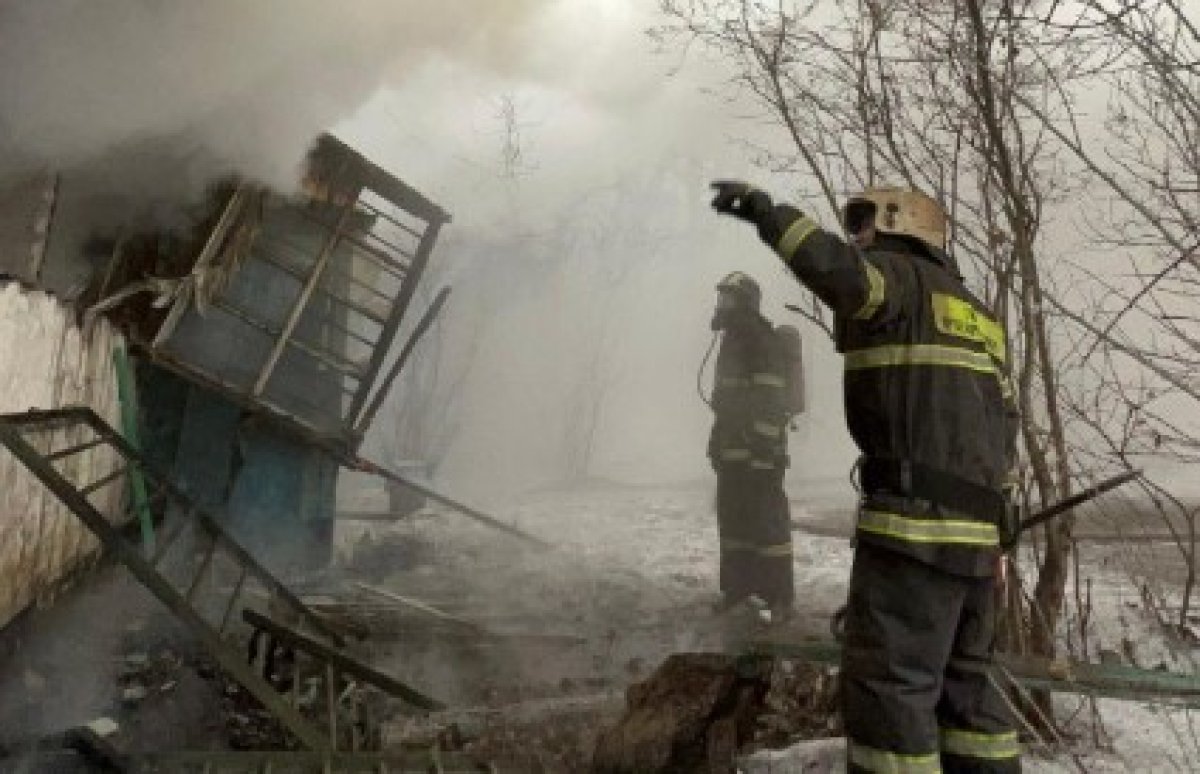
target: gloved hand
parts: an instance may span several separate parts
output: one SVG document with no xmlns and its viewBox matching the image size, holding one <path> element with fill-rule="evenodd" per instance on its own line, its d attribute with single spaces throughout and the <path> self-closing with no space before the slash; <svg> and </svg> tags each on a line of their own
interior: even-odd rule
<svg viewBox="0 0 1200 774">
<path fill-rule="evenodd" d="M 757 226 L 772 212 L 773 204 L 769 195 L 745 182 L 724 180 L 711 182 L 711 187 L 717 192 L 712 201 L 712 207 L 720 213 L 732 215 Z"/>
</svg>

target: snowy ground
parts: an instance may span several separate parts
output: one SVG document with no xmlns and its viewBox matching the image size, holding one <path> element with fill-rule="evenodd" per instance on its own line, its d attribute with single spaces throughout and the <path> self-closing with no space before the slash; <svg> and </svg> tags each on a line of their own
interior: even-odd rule
<svg viewBox="0 0 1200 774">
<path fill-rule="evenodd" d="M 387 529 L 383 540 L 399 540 L 411 548 L 402 559 L 378 572 L 375 585 L 414 597 L 500 631 L 572 634 L 586 638 L 591 645 L 570 651 L 523 646 L 472 655 L 476 669 L 463 670 L 461 661 L 447 663 L 445 651 L 398 645 L 387 666 L 452 701 L 478 701 L 481 683 L 503 693 L 505 685 L 539 686 L 584 685 L 616 694 L 671 652 L 722 648 L 729 639 L 744 634 L 745 619 L 718 618 L 709 610 L 716 593 L 717 542 L 710 487 L 702 485 L 672 488 L 643 488 L 597 485 L 569 491 L 545 491 L 524 497 L 498 514 L 505 520 L 554 544 L 551 550 L 534 549 L 452 513 L 433 510 Z M 1118 701 L 1101 700 L 1099 710 L 1112 752 L 1096 751 L 1091 713 L 1075 696 L 1060 696 L 1060 718 L 1074 717 L 1076 760 L 1061 754 L 1052 761 L 1030 754 L 1027 771 L 1145 771 L 1200 771 L 1200 748 L 1191 732 L 1192 713 Z M 830 614 L 843 600 L 850 562 L 848 496 L 840 481 L 811 486 L 793 485 L 793 517 L 802 527 L 796 532 L 797 635 L 825 636 Z M 1080 575 L 1091 580 L 1090 654 L 1131 647 L 1139 666 L 1188 669 L 1191 655 L 1166 647 L 1156 634 L 1125 560 L 1116 548 L 1097 546 L 1084 549 Z M 817 747 L 819 755 L 748 769 L 762 772 L 821 771 L 820 759 L 840 761 L 836 744 Z M 345 548 L 356 544 L 362 531 L 349 526 L 340 537 Z"/>
<path fill-rule="evenodd" d="M 558 654 L 560 669 L 587 670 L 625 679 L 673 652 L 722 648 L 726 635 L 740 636 L 739 621 L 716 617 L 710 609 L 717 596 L 717 537 L 710 493 L 705 487 L 639 488 L 596 486 L 572 491 L 546 491 L 523 498 L 501 515 L 506 521 L 553 544 L 551 549 L 537 549 L 453 513 L 432 511 L 393 527 L 380 540 L 409 539 L 410 550 L 399 566 L 379 573 L 379 586 L 413 597 L 500 631 L 576 634 L 605 646 L 581 651 L 589 663 L 570 663 L 570 654 Z M 801 635 L 823 635 L 844 591 L 850 555 L 846 537 L 802 536 L 796 542 L 796 562 L 799 575 L 795 629 Z M 358 538 L 353 527 L 343 535 L 343 545 L 352 546 Z M 797 521 L 810 517 L 801 503 L 793 509 Z M 546 672 L 540 653 L 531 680 Z M 463 687 L 452 684 L 436 686 L 454 695 Z"/>
<path fill-rule="evenodd" d="M 553 544 L 553 549 L 536 549 L 455 513 L 431 510 L 391 526 L 374 526 L 367 542 L 360 522 L 338 525 L 342 573 L 329 591 L 380 610 L 402 610 L 360 590 L 357 581 L 420 600 L 503 634 L 572 635 L 576 644 L 525 638 L 485 640 L 444 631 L 429 637 L 428 617 L 410 611 L 383 645 L 365 645 L 380 666 L 454 706 L 465 717 L 497 717 L 549 706 L 554 717 L 575 713 L 592 724 L 619 711 L 626 686 L 650 673 L 670 652 L 723 650 L 755 624 L 752 616 L 715 616 L 710 607 L 716 596 L 717 542 L 710 481 L 691 486 L 633 487 L 606 485 L 533 493 L 496 509 L 496 516 Z M 0 660 L 0 709 L 0 735 L 26 736 L 116 712 L 130 731 L 147 730 L 135 749 L 196 745 L 208 737 L 201 720 L 214 712 L 218 697 L 202 679 L 179 684 L 174 715 L 160 704 L 121 711 L 116 672 L 131 649 L 157 654 L 161 648 L 146 638 L 172 617 L 121 571 L 105 572 L 70 604 L 55 606 L 16 657 Z M 1079 568 L 1090 603 L 1088 656 L 1094 660 L 1102 650 L 1130 655 L 1140 667 L 1190 671 L 1196 654 L 1182 645 L 1169 648 L 1144 600 L 1177 596 L 1177 575 L 1169 545 L 1086 543 Z M 1129 702 L 1101 700 L 1099 727 L 1077 696 L 1057 699 L 1079 761 L 1061 753 L 1049 761 L 1030 750 L 1026 771 L 1200 771 L 1200 750 L 1193 712 Z M 795 635 L 826 637 L 829 617 L 843 599 L 850 561 L 850 495 L 843 481 L 792 482 L 798 617 L 790 628 Z M 834 741 L 762 757 L 745 768 L 755 774 L 841 770 L 842 744 Z M 168 644 L 177 652 L 188 643 L 185 631 Z M 1096 739 L 1106 740 L 1109 752 L 1097 752 Z"/>
</svg>

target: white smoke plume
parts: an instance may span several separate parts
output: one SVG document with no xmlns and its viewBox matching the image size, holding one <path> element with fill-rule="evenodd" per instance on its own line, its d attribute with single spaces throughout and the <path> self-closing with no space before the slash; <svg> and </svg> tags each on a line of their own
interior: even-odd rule
<svg viewBox="0 0 1200 774">
<path fill-rule="evenodd" d="M 233 169 L 283 187 L 293 184 L 297 165 L 314 136 L 355 111 L 381 84 L 400 82 L 408 69 L 435 56 L 475 61 L 501 71 L 520 45 L 529 16 L 548 0 L 462 0 L 437 4 L 415 0 L 251 0 L 105 0 L 0 0 L 0 180 L 33 165 L 66 169 L 115 155 L 133 162 L 119 167 L 136 167 L 138 153 L 168 154 L 200 178 Z"/>
</svg>

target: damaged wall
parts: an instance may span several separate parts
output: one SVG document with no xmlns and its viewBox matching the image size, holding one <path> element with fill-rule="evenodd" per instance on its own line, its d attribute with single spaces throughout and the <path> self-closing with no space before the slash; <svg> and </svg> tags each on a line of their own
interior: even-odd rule
<svg viewBox="0 0 1200 774">
<path fill-rule="evenodd" d="M 101 319 L 85 341 L 70 309 L 45 293 L 27 290 L 14 283 L 0 284 L 0 413 L 86 404 L 112 425 L 120 427 L 118 398 L 112 355 L 114 347 L 123 343 L 120 334 Z M 47 597 L 96 554 L 97 540 L 14 456 L 0 449 L 0 628 L 33 602 Z M 69 472 L 74 481 L 85 483 L 98 479 L 117 468 L 116 454 L 104 445 L 80 455 L 77 467 Z M 123 478 L 94 493 L 89 500 L 110 518 L 121 512 L 126 490 Z M 59 437 L 47 440 L 55 449 L 71 444 L 70 440 Z"/>
</svg>

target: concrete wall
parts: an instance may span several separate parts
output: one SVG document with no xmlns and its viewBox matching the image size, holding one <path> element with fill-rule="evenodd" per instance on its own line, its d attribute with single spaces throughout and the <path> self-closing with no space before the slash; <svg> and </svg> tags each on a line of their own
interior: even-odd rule
<svg viewBox="0 0 1200 774">
<path fill-rule="evenodd" d="M 10 283 L 0 284 L 0 413 L 83 404 L 91 406 L 114 427 L 120 427 L 118 397 L 112 359 L 113 347 L 122 341 L 119 333 L 101 320 L 85 342 L 74 320 L 74 313 L 51 296 Z M 97 555 L 97 543 L 84 526 L 43 487 L 14 457 L 0 446 L 0 628 L 31 603 L 46 601 L 72 574 Z M 115 455 L 105 446 L 80 455 L 63 471 L 80 486 L 99 479 L 117 469 Z M 123 510 L 126 483 L 120 479 L 89 497 L 111 519 Z M 68 446 L 81 440 L 58 431 L 38 442 L 43 452 Z"/>
</svg>

